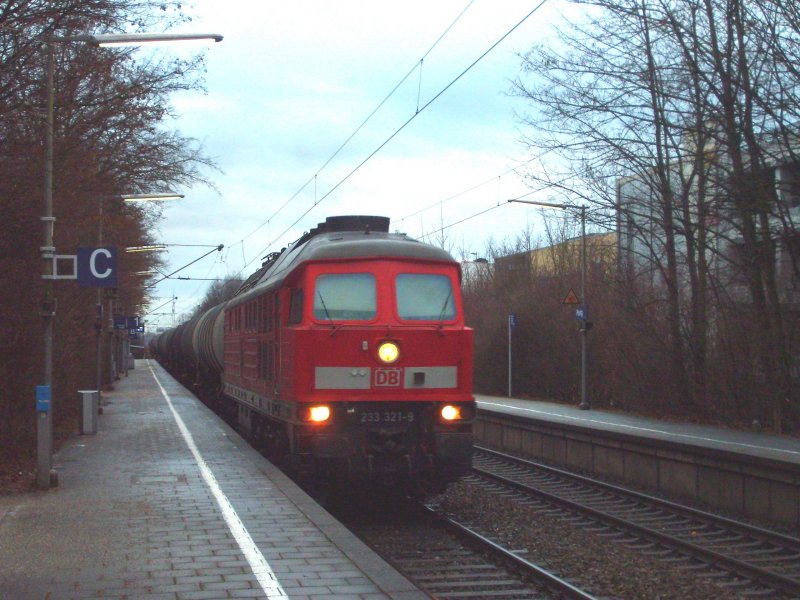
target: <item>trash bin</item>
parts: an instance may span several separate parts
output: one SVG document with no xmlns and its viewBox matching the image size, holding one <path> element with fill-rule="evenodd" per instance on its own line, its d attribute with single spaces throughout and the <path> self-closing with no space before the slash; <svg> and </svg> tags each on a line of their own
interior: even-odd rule
<svg viewBox="0 0 800 600">
<path fill-rule="evenodd" d="M 99 390 L 78 390 L 81 410 L 80 419 L 80 434 L 97 434 L 97 419 L 99 400 Z"/>
</svg>

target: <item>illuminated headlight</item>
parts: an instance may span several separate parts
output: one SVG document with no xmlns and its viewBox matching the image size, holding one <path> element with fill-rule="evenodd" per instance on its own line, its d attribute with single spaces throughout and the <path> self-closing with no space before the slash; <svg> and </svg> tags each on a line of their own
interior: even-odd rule
<svg viewBox="0 0 800 600">
<path fill-rule="evenodd" d="M 462 419 L 461 408 L 456 406 L 451 405 L 447 405 L 441 408 L 440 414 L 443 420 L 448 421 L 456 421 Z"/>
<path fill-rule="evenodd" d="M 394 342 L 383 342 L 378 348 L 378 356 L 381 361 L 387 364 L 394 363 L 399 357 L 399 348 Z"/>
<path fill-rule="evenodd" d="M 316 406 L 312 406 L 306 409 L 304 413 L 304 420 L 316 423 L 321 423 L 329 420 L 331 415 L 331 411 L 329 407 L 325 405 L 320 405 Z"/>
</svg>

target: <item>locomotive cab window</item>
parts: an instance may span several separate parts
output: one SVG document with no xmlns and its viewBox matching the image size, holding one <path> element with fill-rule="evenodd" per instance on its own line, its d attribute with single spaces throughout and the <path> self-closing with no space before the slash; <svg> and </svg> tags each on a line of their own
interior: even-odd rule
<svg viewBox="0 0 800 600">
<path fill-rule="evenodd" d="M 448 276 L 435 274 L 399 274 L 396 280 L 396 291 L 398 315 L 403 320 L 418 321 L 422 320 L 439 321 L 447 321 L 455 319 L 456 315 L 452 283 Z"/>
<path fill-rule="evenodd" d="M 303 303 L 303 289 L 301 288 L 291 289 L 290 305 L 288 323 L 290 325 L 294 325 L 298 324 L 302 321 Z"/>
<path fill-rule="evenodd" d="M 313 313 L 314 319 L 326 321 L 351 320 L 365 321 L 374 319 L 376 315 L 376 281 L 373 275 L 366 273 L 349 273 L 345 274 L 326 274 L 318 276 L 315 283 Z"/>
</svg>

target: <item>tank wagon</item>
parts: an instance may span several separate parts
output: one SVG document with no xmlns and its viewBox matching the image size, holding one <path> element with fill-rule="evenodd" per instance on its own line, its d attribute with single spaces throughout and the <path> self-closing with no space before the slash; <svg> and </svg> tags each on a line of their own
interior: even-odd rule
<svg viewBox="0 0 800 600">
<path fill-rule="evenodd" d="M 460 288 L 460 266 L 447 252 L 389 230 L 389 218 L 352 216 L 329 218 L 282 252 L 271 254 L 230 300 L 151 340 L 149 349 L 164 365 L 212 394 L 218 407 L 276 455 L 286 458 L 296 471 L 322 478 L 389 483 L 426 491 L 439 489 L 468 470 L 471 461 L 475 407 L 472 391 L 472 330 L 465 326 Z"/>
</svg>

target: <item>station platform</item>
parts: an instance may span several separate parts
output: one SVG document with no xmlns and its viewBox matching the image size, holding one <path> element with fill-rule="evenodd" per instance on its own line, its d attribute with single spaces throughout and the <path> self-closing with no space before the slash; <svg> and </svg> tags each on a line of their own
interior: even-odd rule
<svg viewBox="0 0 800 600">
<path fill-rule="evenodd" d="M 582 472 L 594 477 L 633 486 L 650 493 L 659 493 L 684 501 L 692 501 L 707 509 L 726 511 L 733 515 L 751 517 L 794 528 L 800 528 L 800 437 L 654 419 L 606 410 L 582 410 L 578 407 L 542 401 L 489 396 L 476 396 L 478 411 L 475 434 L 477 444 Z"/>
<path fill-rule="evenodd" d="M 368 548 L 153 361 L 139 360 L 114 391 L 104 394 L 105 405 L 96 434 L 78 436 L 65 445 L 53 459 L 60 477 L 57 489 L 0 498 L 0 598 L 18 599 L 129 598 L 138 600 L 243 598 L 340 599 L 424 599 L 425 595 Z"/>
<path fill-rule="evenodd" d="M 582 410 L 575 406 L 534 400 L 482 395 L 476 395 L 478 409 L 560 424 L 571 425 L 623 434 L 711 450 L 725 451 L 785 463 L 800 465 L 800 437 L 773 434 L 760 431 L 749 431 L 687 423 L 665 421 L 599 409 Z"/>
</svg>

